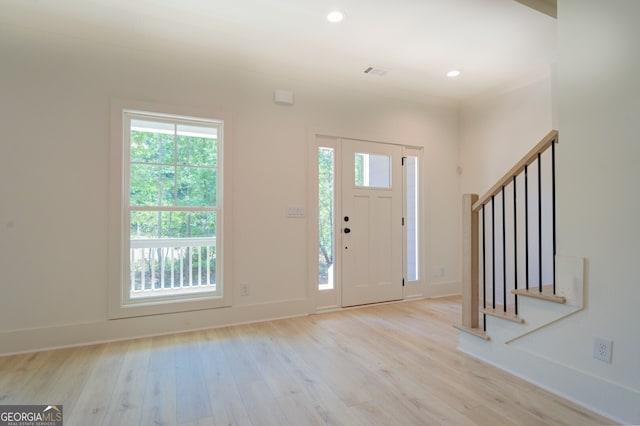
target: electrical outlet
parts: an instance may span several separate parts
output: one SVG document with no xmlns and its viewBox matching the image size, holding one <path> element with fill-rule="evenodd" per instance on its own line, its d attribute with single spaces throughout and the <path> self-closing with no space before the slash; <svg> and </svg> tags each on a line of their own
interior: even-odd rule
<svg viewBox="0 0 640 426">
<path fill-rule="evenodd" d="M 241 283 L 240 288 L 240 295 L 243 296 L 249 296 L 250 292 L 250 288 L 248 283 Z"/>
<path fill-rule="evenodd" d="M 612 341 L 599 338 L 595 338 L 593 348 L 593 357 L 604 362 L 608 363 L 612 363 Z"/>
<path fill-rule="evenodd" d="M 287 211 L 287 217 L 290 218 L 304 218 L 305 216 L 305 210 L 304 206 L 295 206 L 291 205 L 293 206 L 288 206 Z"/>
</svg>

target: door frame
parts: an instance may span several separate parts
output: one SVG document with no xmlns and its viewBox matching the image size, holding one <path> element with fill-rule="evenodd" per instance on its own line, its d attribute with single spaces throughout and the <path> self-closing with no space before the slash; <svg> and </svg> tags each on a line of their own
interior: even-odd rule
<svg viewBox="0 0 640 426">
<path fill-rule="evenodd" d="M 308 257 L 308 281 L 309 313 L 329 311 L 342 309 L 342 296 L 341 277 L 342 269 L 340 251 L 336 250 L 341 228 L 342 201 L 342 192 L 341 187 L 342 177 L 341 166 L 343 157 L 341 140 L 348 139 L 401 146 L 403 150 L 402 156 L 416 156 L 419 171 L 418 182 L 418 250 L 418 257 L 419 279 L 411 282 L 405 280 L 402 300 L 419 299 L 425 297 L 426 283 L 426 243 L 427 225 L 424 206 L 426 198 L 426 188 L 424 164 L 424 148 L 420 146 L 379 140 L 378 138 L 364 136 L 340 135 L 334 132 L 310 130 L 308 134 L 308 174 L 307 223 L 308 243 L 307 247 Z M 318 279 L 319 270 L 318 253 L 319 238 L 318 233 L 318 149 L 321 145 L 334 149 L 334 287 L 330 290 L 319 290 Z M 403 272 L 406 276 L 406 230 L 403 230 L 402 253 Z M 405 189 L 406 172 L 403 168 L 403 216 L 406 217 L 406 193 Z"/>
</svg>

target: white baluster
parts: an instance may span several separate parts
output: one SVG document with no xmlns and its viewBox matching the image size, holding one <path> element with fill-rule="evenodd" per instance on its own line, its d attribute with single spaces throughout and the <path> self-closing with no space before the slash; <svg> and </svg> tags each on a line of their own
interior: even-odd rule
<svg viewBox="0 0 640 426">
<path fill-rule="evenodd" d="M 154 288 L 155 284 L 155 258 L 154 253 L 155 255 L 155 249 L 150 249 L 150 259 L 151 273 L 150 288 L 151 292 Z"/>
<path fill-rule="evenodd" d="M 174 275 L 175 263 L 175 249 L 176 248 L 172 247 L 170 248 L 169 248 L 171 256 L 170 255 L 171 261 L 171 281 L 170 285 L 172 289 L 174 287 L 175 279 Z"/>
<path fill-rule="evenodd" d="M 184 287 L 184 258 L 185 254 L 184 251 L 184 247 L 179 247 L 180 253 L 180 287 Z"/>
<path fill-rule="evenodd" d="M 146 283 L 146 265 L 145 252 L 144 248 L 142 249 L 141 250 L 141 287 L 140 291 L 144 291 Z"/>
<path fill-rule="evenodd" d="M 189 281 L 188 285 L 189 287 L 192 286 L 193 282 L 193 248 L 191 247 L 188 248 L 189 254 Z"/>
<path fill-rule="evenodd" d="M 209 285 L 211 284 L 210 277 L 210 248 L 208 245 L 206 248 L 207 257 L 206 255 L 207 274 L 207 279 L 206 284 Z"/>
<path fill-rule="evenodd" d="M 166 264 L 165 257 L 165 253 L 163 249 L 159 249 L 160 257 L 159 262 L 160 260 L 160 288 L 164 290 L 165 272 L 165 268 Z"/>
<path fill-rule="evenodd" d="M 202 285 L 202 248 L 200 245 L 198 248 L 198 285 Z"/>
</svg>

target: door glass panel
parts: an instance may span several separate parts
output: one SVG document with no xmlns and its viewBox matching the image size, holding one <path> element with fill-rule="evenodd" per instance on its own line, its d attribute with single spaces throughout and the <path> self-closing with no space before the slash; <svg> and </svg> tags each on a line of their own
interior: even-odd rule
<svg viewBox="0 0 640 426">
<path fill-rule="evenodd" d="M 391 188 L 391 157 L 384 155 L 365 153 L 354 153 L 354 182 L 355 186 L 362 187 Z"/>
<path fill-rule="evenodd" d="M 319 274 L 318 278 L 319 290 L 329 290 L 334 288 L 334 187 L 334 172 L 335 168 L 334 161 L 334 149 L 327 147 L 319 147 L 318 152 L 318 235 L 319 246 L 318 248 L 319 270 Z"/>
<path fill-rule="evenodd" d="M 406 234 L 407 272 L 407 277 L 408 281 L 415 281 L 419 279 L 419 263 L 418 250 L 419 246 L 418 227 L 418 158 L 414 156 L 410 156 L 406 158 L 405 168 L 406 166 Z"/>
</svg>

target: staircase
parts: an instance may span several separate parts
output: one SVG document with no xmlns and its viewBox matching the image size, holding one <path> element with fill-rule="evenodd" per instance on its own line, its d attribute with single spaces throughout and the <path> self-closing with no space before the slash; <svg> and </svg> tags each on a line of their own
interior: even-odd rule
<svg viewBox="0 0 640 426">
<path fill-rule="evenodd" d="M 487 341 L 495 341 L 507 344 L 576 312 L 583 308 L 584 259 L 556 255 L 555 146 L 558 142 L 558 132 L 554 130 L 546 136 L 482 197 L 475 194 L 463 194 L 462 289 L 463 296 L 462 323 L 455 328 Z"/>
</svg>

